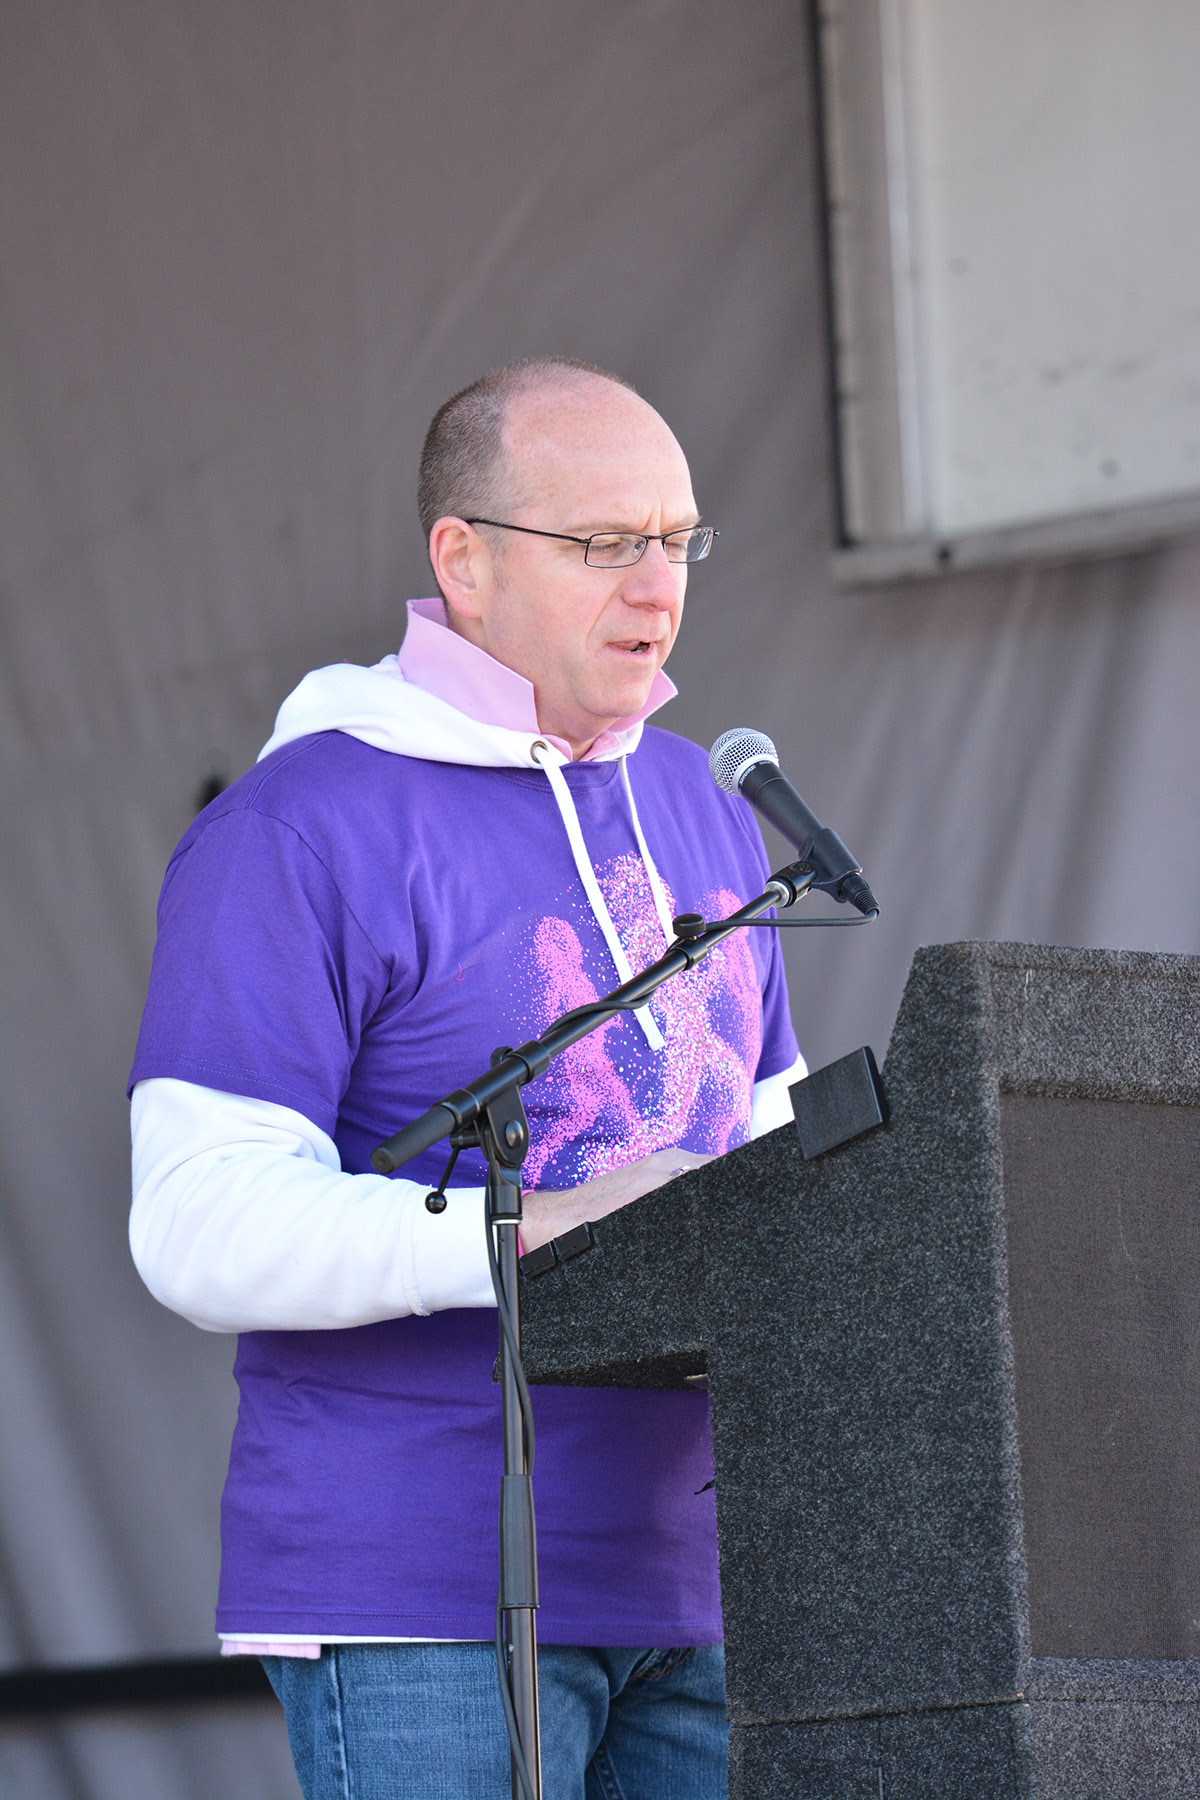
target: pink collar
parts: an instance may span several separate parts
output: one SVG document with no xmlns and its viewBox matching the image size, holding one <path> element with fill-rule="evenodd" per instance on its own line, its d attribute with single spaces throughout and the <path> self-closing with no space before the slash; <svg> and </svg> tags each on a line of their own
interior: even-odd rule
<svg viewBox="0 0 1200 1800">
<path fill-rule="evenodd" d="M 397 658 L 403 678 L 478 722 L 514 730 L 539 733 L 534 685 L 449 628 L 446 622 L 444 602 L 439 598 L 409 600 L 407 630 Z M 602 732 L 581 760 L 602 760 L 621 754 L 629 745 L 623 740 L 652 713 L 677 694 L 675 684 L 660 670 L 655 676 L 646 705 L 638 714 L 619 720 Z M 572 752 L 566 741 L 542 732 L 548 742 L 569 760 Z"/>
</svg>

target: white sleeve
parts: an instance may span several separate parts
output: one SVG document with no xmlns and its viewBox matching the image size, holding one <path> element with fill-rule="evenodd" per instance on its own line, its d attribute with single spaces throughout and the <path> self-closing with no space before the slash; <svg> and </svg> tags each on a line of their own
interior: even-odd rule
<svg viewBox="0 0 1200 1800">
<path fill-rule="evenodd" d="M 788 1089 L 807 1075 L 807 1066 L 802 1056 L 798 1056 L 794 1064 L 785 1070 L 756 1082 L 753 1089 L 750 1134 L 752 1139 L 793 1121 L 794 1117 Z"/>
<path fill-rule="evenodd" d="M 332 1329 L 457 1307 L 483 1307 L 495 1304 L 487 1262 L 483 1188 L 450 1189 L 448 1207 L 435 1216 L 424 1205 L 426 1186 L 402 1179 L 343 1172 L 333 1140 L 296 1110 L 172 1079 L 158 1078 L 137 1083 L 132 1098 L 133 1184 L 130 1241 L 136 1267 L 156 1299 L 209 1331 Z"/>
</svg>

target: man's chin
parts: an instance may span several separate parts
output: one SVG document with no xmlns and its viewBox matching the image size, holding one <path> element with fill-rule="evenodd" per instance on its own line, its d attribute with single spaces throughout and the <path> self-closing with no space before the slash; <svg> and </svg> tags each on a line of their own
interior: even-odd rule
<svg viewBox="0 0 1200 1800">
<path fill-rule="evenodd" d="M 660 659 L 656 653 L 652 658 L 645 660 L 628 657 L 625 668 L 621 670 L 619 677 L 606 684 L 602 696 L 598 696 L 597 710 L 605 713 L 613 720 L 629 717 L 641 711 L 647 703 L 661 664 Z"/>
</svg>

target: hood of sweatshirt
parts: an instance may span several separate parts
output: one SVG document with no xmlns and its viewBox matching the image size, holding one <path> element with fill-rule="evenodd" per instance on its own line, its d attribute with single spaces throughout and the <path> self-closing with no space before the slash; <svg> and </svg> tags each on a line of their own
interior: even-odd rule
<svg viewBox="0 0 1200 1800">
<path fill-rule="evenodd" d="M 272 734 L 258 760 L 299 737 L 334 728 L 379 748 L 425 760 L 476 766 L 521 767 L 571 762 L 571 750 L 565 741 L 539 730 L 533 684 L 448 628 L 441 599 L 409 601 L 407 630 L 401 650 L 368 667 L 341 662 L 307 674 L 280 707 Z M 595 740 L 586 760 L 613 760 L 633 752 L 640 740 L 644 720 L 676 694 L 675 686 L 661 670 L 655 677 L 646 705 L 637 716 L 619 720 Z"/>
</svg>

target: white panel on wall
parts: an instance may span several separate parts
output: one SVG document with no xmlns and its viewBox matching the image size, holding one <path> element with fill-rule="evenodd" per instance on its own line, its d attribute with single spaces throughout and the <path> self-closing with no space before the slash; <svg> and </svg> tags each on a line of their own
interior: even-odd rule
<svg viewBox="0 0 1200 1800">
<path fill-rule="evenodd" d="M 1194 173 L 1200 168 L 1200 116 L 1194 78 L 1200 63 L 1200 6 L 1188 0 L 974 0 L 829 0 L 821 7 L 845 528 L 858 574 L 923 567 L 1142 542 L 1200 522 L 1200 250 Z"/>
</svg>

